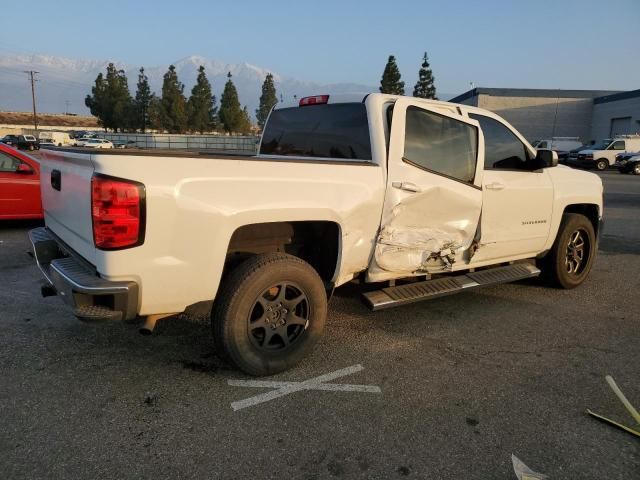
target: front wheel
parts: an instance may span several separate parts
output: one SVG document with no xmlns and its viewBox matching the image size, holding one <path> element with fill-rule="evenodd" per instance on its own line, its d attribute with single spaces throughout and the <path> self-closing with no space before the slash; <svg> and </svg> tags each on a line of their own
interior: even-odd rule
<svg viewBox="0 0 640 480">
<path fill-rule="evenodd" d="M 599 159 L 596 163 L 596 169 L 600 171 L 603 171 L 607 169 L 609 165 L 609 164 L 608 160 L 604 159 Z"/>
<path fill-rule="evenodd" d="M 590 220 L 583 215 L 574 213 L 565 213 L 563 217 L 556 239 L 551 249 L 541 262 L 543 276 L 553 285 L 565 289 L 572 289 L 582 284 L 590 272 L 596 253 L 596 238 L 594 228 Z"/>
<path fill-rule="evenodd" d="M 239 368 L 248 374 L 258 376 L 274 374 L 293 367 L 309 354 L 323 333 L 327 312 L 327 297 L 323 282 L 316 271 L 307 263 L 296 257 L 281 253 L 271 253 L 252 256 L 239 265 L 226 277 L 221 285 L 212 313 L 212 325 L 216 350 L 228 358 Z"/>
<path fill-rule="evenodd" d="M 633 171 L 634 175 L 640 175 L 640 162 L 634 165 Z"/>
</svg>

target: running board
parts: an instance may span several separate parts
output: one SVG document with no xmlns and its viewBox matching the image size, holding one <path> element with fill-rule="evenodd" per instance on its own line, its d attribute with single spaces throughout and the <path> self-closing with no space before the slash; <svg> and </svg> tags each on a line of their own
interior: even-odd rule
<svg viewBox="0 0 640 480">
<path fill-rule="evenodd" d="M 423 300 L 454 294 L 472 288 L 511 282 L 528 278 L 536 277 L 542 272 L 533 265 L 526 263 L 521 263 L 487 269 L 455 276 L 444 277 L 432 280 L 385 288 L 363 294 L 363 300 L 373 311 L 407 304 Z"/>
</svg>

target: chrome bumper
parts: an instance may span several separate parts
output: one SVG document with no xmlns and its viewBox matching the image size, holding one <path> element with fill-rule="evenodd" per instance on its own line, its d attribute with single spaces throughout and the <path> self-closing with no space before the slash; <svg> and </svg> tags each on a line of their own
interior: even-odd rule
<svg viewBox="0 0 640 480">
<path fill-rule="evenodd" d="M 44 277 L 62 298 L 64 302 L 72 307 L 75 315 L 84 320 L 96 321 L 109 320 L 131 320 L 137 316 L 138 285 L 131 281 L 109 281 L 101 278 L 93 267 L 84 261 L 49 230 L 45 226 L 30 231 L 29 236 L 35 260 Z"/>
</svg>

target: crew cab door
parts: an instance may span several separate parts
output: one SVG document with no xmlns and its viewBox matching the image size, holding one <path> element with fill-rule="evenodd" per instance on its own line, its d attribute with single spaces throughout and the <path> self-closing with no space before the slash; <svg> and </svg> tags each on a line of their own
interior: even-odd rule
<svg viewBox="0 0 640 480">
<path fill-rule="evenodd" d="M 482 184 L 484 192 L 480 247 L 473 259 L 474 263 L 493 261 L 492 263 L 517 257 L 523 258 L 536 255 L 542 251 L 548 239 L 553 205 L 553 185 L 547 170 L 539 167 L 532 157 L 532 153 L 511 129 L 496 119 L 483 115 L 471 113 L 470 117 L 478 120 L 483 131 L 485 143 L 485 161 Z"/>
<path fill-rule="evenodd" d="M 482 168 L 484 153 L 484 141 L 478 122 L 460 114 L 455 106 L 428 103 L 403 98 L 396 101 L 389 116 L 391 122 L 388 159 L 386 192 L 381 225 L 368 275 L 370 282 L 398 277 L 450 271 L 463 268 L 472 256 L 482 207 Z"/>
</svg>

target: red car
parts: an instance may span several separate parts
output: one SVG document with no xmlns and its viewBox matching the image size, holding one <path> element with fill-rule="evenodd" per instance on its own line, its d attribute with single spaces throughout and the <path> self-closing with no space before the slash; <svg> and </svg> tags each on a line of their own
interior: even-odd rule
<svg viewBox="0 0 640 480">
<path fill-rule="evenodd" d="M 41 201 L 40 180 L 40 166 L 37 160 L 20 152 L 15 149 L 4 144 L 0 143 L 0 220 L 9 219 L 38 219 L 43 218 L 43 213 Z"/>
</svg>

